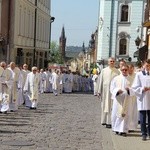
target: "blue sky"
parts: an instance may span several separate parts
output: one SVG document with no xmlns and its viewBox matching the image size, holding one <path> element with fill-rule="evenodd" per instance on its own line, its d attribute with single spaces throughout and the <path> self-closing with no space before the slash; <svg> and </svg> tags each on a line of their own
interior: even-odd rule
<svg viewBox="0 0 150 150">
<path fill-rule="evenodd" d="M 91 38 L 91 34 L 94 33 L 98 25 L 98 14 L 99 4 L 99 0 L 51 0 L 51 16 L 55 17 L 55 21 L 52 24 L 51 42 L 52 41 L 57 41 L 55 42 L 59 43 L 59 38 L 61 34 L 62 27 L 64 26 L 65 28 L 65 33 L 67 40 L 66 45 L 69 46 L 82 46 L 82 45 L 84 41 L 85 46 L 88 46 L 90 38 Z"/>
</svg>

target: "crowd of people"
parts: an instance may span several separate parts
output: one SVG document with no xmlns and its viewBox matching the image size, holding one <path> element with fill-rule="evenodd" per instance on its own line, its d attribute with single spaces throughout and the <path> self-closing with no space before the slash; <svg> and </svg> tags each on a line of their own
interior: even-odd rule
<svg viewBox="0 0 150 150">
<path fill-rule="evenodd" d="M 23 104 L 31 109 L 37 109 L 37 106 L 40 93 L 52 93 L 56 96 L 63 93 L 82 92 L 93 92 L 93 96 L 98 96 L 101 102 L 101 124 L 107 128 L 112 128 L 112 131 L 118 135 L 125 136 L 130 132 L 134 132 L 137 128 L 139 122 L 140 122 L 141 128 L 142 140 L 146 140 L 148 136 L 150 139 L 150 73 L 150 59 L 146 60 L 141 67 L 137 68 L 132 64 L 127 64 L 123 59 L 119 63 L 119 68 L 115 68 L 115 59 L 111 57 L 108 60 L 108 66 L 104 68 L 99 72 L 97 70 L 92 76 L 82 75 L 78 72 L 72 72 L 69 70 L 63 70 L 39 69 L 35 66 L 32 67 L 30 72 L 27 63 L 19 67 L 13 62 L 7 64 L 4 62 L 0 62 L 0 113 L 6 113 L 9 111 L 17 111 L 19 106 Z"/>
<path fill-rule="evenodd" d="M 93 91 L 93 83 L 92 78 L 86 75 L 82 76 L 79 72 L 72 72 L 69 70 L 62 70 L 62 71 L 57 69 L 53 70 L 46 68 L 48 69 L 40 69 L 40 70 L 35 66 L 33 66 L 30 71 L 27 64 L 21 65 L 23 66 L 18 66 L 13 62 L 9 63 L 11 64 L 7 64 L 4 62 L 0 62 L 0 113 L 6 113 L 9 111 L 14 112 L 12 111 L 17 111 L 19 106 L 24 104 L 25 106 L 30 108 L 31 109 L 36 109 L 38 104 L 39 94 L 46 93 L 52 93 L 56 96 L 59 94 L 65 93 L 80 92 L 86 92 Z"/>
<path fill-rule="evenodd" d="M 117 69 L 115 66 L 115 59 L 111 57 L 111 58 L 108 59 L 108 65 L 107 67 L 102 69 L 100 73 L 96 78 L 97 78 L 96 84 L 94 87 L 94 95 L 97 95 L 101 102 L 101 124 L 107 128 L 111 128 L 113 132 L 117 135 L 126 136 L 129 132 L 133 132 L 137 130 L 138 124 L 139 122 L 141 128 L 142 140 L 146 141 L 148 136 L 150 139 L 150 74 L 149 76 L 150 68 L 150 59 L 146 60 L 143 63 L 139 68 L 135 67 L 132 63 L 128 64 L 123 60 L 122 59 L 119 63 L 119 67 Z"/>
</svg>

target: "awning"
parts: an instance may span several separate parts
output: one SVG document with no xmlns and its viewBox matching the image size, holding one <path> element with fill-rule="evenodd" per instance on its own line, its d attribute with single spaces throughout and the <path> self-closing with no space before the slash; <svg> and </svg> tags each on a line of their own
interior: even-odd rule
<svg viewBox="0 0 150 150">
<path fill-rule="evenodd" d="M 144 47 L 138 48 L 140 49 L 133 53 L 135 54 L 132 56 L 137 57 L 142 61 L 145 61 L 143 60 L 147 59 L 148 53 L 148 46 L 146 45 L 142 46 Z"/>
</svg>

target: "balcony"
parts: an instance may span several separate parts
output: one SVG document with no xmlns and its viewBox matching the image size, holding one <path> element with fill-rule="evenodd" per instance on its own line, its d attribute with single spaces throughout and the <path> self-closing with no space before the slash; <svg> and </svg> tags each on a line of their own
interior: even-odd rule
<svg viewBox="0 0 150 150">
<path fill-rule="evenodd" d="M 147 6 L 145 10 L 144 21 L 143 26 L 146 27 L 150 27 L 150 6 Z"/>
</svg>

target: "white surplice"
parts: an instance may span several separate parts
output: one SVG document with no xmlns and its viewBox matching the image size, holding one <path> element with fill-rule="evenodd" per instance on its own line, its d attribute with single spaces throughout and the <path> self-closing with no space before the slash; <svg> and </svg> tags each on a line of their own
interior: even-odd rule
<svg viewBox="0 0 150 150">
<path fill-rule="evenodd" d="M 20 79 L 20 69 L 16 67 L 12 70 L 10 67 L 8 69 L 10 70 L 12 75 L 13 83 L 10 93 L 10 97 L 9 108 L 11 111 L 15 111 L 18 110 L 18 91 L 20 87 L 19 83 Z"/>
<path fill-rule="evenodd" d="M 125 89 L 127 87 L 131 87 L 132 82 L 130 77 L 128 76 L 123 76 L 122 74 L 118 76 L 117 76 L 113 79 L 111 83 L 110 90 L 112 94 L 113 103 L 112 116 L 112 130 L 118 132 L 127 132 L 128 130 L 128 116 L 130 112 L 129 111 L 129 102 L 131 97 L 127 92 Z M 124 92 L 121 94 L 117 94 L 119 90 L 122 90 Z M 132 93 L 133 92 L 129 93 L 132 94 Z M 123 116 L 124 115 L 126 116 Z"/>
<path fill-rule="evenodd" d="M 100 74 L 99 79 L 97 85 L 98 83 L 97 91 L 101 96 L 101 123 L 111 124 L 111 115 L 112 103 L 110 89 L 110 84 L 112 79 L 119 74 L 119 73 L 118 69 L 114 68 L 110 68 L 109 66 L 103 69 L 102 70 Z"/>
<path fill-rule="evenodd" d="M 31 101 L 31 106 L 29 107 L 35 108 L 37 107 L 39 95 L 40 82 L 40 78 L 39 73 L 33 74 L 33 72 L 30 72 L 27 76 L 27 77 L 24 88 L 24 92 L 26 92 L 27 96 L 28 96 L 30 101 Z"/>
<path fill-rule="evenodd" d="M 139 72 L 137 72 L 132 86 L 133 91 L 134 91 L 137 98 L 137 106 L 139 111 L 142 110 L 150 110 L 150 91 L 144 92 L 143 91 L 144 87 L 150 87 L 150 76 L 145 75 L 144 76 L 142 71 L 141 71 Z"/>
</svg>

